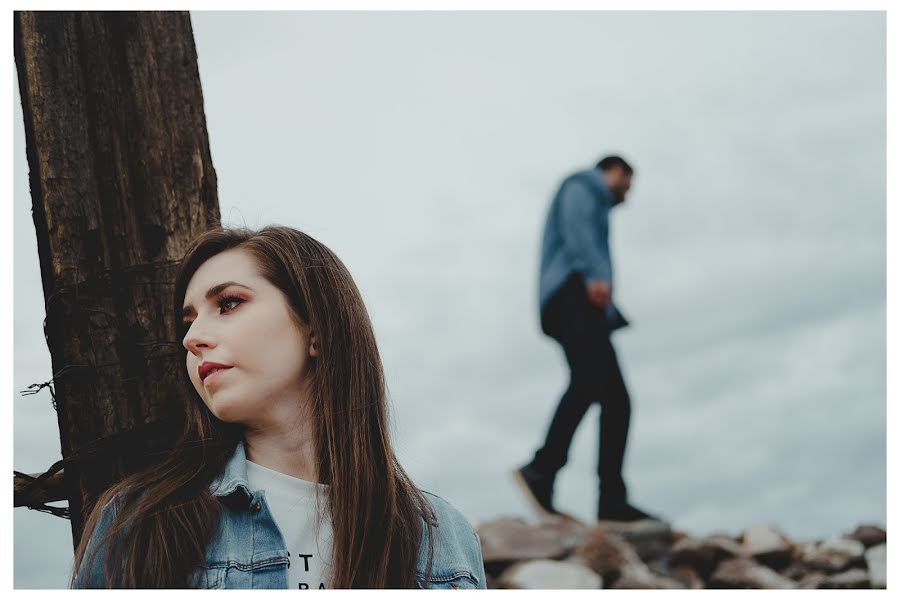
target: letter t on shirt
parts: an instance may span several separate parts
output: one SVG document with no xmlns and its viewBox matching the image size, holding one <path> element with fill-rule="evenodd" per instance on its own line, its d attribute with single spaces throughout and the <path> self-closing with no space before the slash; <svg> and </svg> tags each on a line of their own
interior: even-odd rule
<svg viewBox="0 0 900 600">
<path fill-rule="evenodd" d="M 324 508 L 328 485 L 296 478 L 262 466 L 247 460 L 247 476 L 251 489 L 264 490 L 266 503 L 285 542 L 289 554 L 288 589 L 326 589 L 330 576 L 332 541 L 331 519 L 323 518 L 317 534 L 316 493 L 322 494 L 321 502 Z"/>
</svg>

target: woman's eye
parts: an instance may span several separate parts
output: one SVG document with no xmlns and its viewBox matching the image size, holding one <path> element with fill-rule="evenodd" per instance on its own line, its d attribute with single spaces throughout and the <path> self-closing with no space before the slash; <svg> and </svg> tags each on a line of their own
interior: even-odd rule
<svg viewBox="0 0 900 600">
<path fill-rule="evenodd" d="M 217 304 L 223 312 L 227 313 L 236 309 L 245 300 L 234 296 L 228 296 L 220 299 Z M 193 321 L 182 322 L 182 337 L 187 334 L 187 332 Z M 230 308 L 224 308 L 232 303 L 236 303 L 234 307 L 229 309 Z"/>
<path fill-rule="evenodd" d="M 218 304 L 221 309 L 222 307 L 225 312 L 229 312 L 235 308 L 230 309 L 224 309 L 223 305 L 226 305 L 232 302 L 236 302 L 235 309 L 239 304 L 243 302 L 243 299 L 236 297 L 232 296 L 228 296 L 221 299 Z"/>
</svg>

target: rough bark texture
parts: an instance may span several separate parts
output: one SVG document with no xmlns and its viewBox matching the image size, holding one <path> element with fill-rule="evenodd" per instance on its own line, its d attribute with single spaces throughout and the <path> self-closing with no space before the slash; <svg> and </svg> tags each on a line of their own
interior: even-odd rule
<svg viewBox="0 0 900 600">
<path fill-rule="evenodd" d="M 15 58 L 23 107 L 30 186 L 46 308 L 45 335 L 52 358 L 55 398 L 63 457 L 69 457 L 85 444 L 104 436 L 173 417 L 178 404 L 191 394 L 175 375 L 183 367 L 184 351 L 175 337 L 172 298 L 175 269 L 191 239 L 220 221 L 215 172 L 212 165 L 191 22 L 188 12 L 26 12 L 14 13 Z M 152 460 L 145 452 L 170 447 L 169 432 L 141 446 L 136 458 L 114 452 L 64 469 L 74 544 L 78 544 L 86 511 L 106 486 Z"/>
</svg>

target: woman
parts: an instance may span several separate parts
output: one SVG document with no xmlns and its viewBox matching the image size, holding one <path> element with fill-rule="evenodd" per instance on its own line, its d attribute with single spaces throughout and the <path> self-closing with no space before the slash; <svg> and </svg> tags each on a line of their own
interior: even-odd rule
<svg viewBox="0 0 900 600">
<path fill-rule="evenodd" d="M 156 465 L 123 479 L 101 495 L 89 516 L 76 552 L 70 587 L 357 588 L 486 588 L 479 538 L 463 516 L 443 499 L 417 488 L 399 464 L 389 441 L 383 372 L 373 330 L 359 292 L 345 266 L 327 247 L 302 232 L 279 225 L 258 230 L 216 228 L 201 235 L 186 252 L 175 285 L 175 310 L 184 317 L 176 332 L 186 351 L 186 376 L 197 393 L 185 401 L 183 433 L 173 452 Z"/>
</svg>

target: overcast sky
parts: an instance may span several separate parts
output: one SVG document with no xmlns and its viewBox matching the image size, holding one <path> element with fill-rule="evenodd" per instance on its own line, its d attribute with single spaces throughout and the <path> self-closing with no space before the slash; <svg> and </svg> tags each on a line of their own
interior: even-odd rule
<svg viewBox="0 0 900 600">
<path fill-rule="evenodd" d="M 447 499 L 477 524 L 504 514 L 532 518 L 508 475 L 538 448 L 569 375 L 560 348 L 540 332 L 537 314 L 538 251 L 545 209 L 563 175 L 619 152 L 636 166 L 632 192 L 610 219 L 617 303 L 633 325 L 613 335 L 634 407 L 624 471 L 632 502 L 691 534 L 736 533 L 755 523 L 771 523 L 797 539 L 838 535 L 863 522 L 885 523 L 885 20 L 877 13 L 191 13 L 223 222 L 258 227 L 275 222 L 300 228 L 331 247 L 348 266 L 367 302 L 386 369 L 396 445 L 401 461 L 420 486 Z M 19 395 L 29 384 L 50 379 L 51 362 L 42 331 L 43 299 L 28 184 L 20 99 L 14 88 L 15 257 L 14 469 L 39 473 L 61 458 L 56 417 L 48 393 Z M 69 521 L 20 507 L 14 511 L 15 587 L 64 587 L 73 556 Z M 587 412 L 557 482 L 556 505 L 588 520 L 596 511 L 598 406 Z"/>
</svg>

